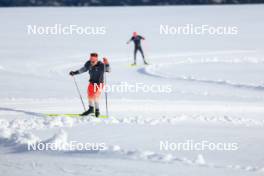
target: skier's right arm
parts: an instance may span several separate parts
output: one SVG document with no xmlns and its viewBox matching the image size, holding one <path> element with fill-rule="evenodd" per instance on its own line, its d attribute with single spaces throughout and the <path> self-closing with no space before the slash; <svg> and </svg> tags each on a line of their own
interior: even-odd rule
<svg viewBox="0 0 264 176">
<path fill-rule="evenodd" d="M 133 37 L 131 37 L 127 42 L 128 45 L 133 39 Z"/>
<path fill-rule="evenodd" d="M 83 67 L 78 70 L 74 71 L 70 71 L 69 75 L 70 74 L 72 76 L 83 73 L 87 71 L 88 71 L 89 65 L 91 63 L 87 62 L 86 63 Z"/>
</svg>

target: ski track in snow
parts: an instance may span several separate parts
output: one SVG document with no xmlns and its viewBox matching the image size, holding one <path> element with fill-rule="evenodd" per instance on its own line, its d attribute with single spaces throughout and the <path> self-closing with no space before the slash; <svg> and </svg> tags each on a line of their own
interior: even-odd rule
<svg viewBox="0 0 264 176">
<path fill-rule="evenodd" d="M 16 119 L 12 120 L 0 119 L 0 129 L 24 130 L 37 129 L 51 128 L 56 127 L 71 127 L 75 125 L 82 124 L 94 124 L 92 125 L 100 124 L 119 125 L 117 124 L 140 125 L 148 125 L 152 126 L 159 125 L 176 125 L 180 122 L 185 122 L 183 121 L 192 122 L 210 123 L 231 125 L 237 126 L 256 127 L 264 127 L 264 120 L 259 120 L 247 118 L 243 118 L 226 116 L 216 116 L 194 115 L 187 115 L 183 114 L 178 116 L 173 117 L 169 116 L 168 117 L 164 116 L 159 118 L 148 118 L 144 117 L 136 116 L 117 118 L 111 116 L 107 119 L 98 119 L 91 116 L 71 118 L 67 117 L 48 117 L 43 114 L 39 113 L 35 113 L 31 112 L 18 110 L 18 113 L 22 112 L 30 115 L 29 118 L 23 119 Z"/>
<path fill-rule="evenodd" d="M 151 162 L 158 162 L 166 164 L 181 163 L 185 165 L 192 166 L 196 166 L 212 168 L 221 169 L 229 169 L 240 170 L 250 172 L 262 172 L 263 168 L 252 166 L 230 165 L 220 165 L 212 163 L 206 161 L 202 154 L 198 154 L 195 159 L 181 158 L 171 154 L 166 154 L 149 151 L 143 151 L 135 149 L 133 150 L 122 149 L 119 145 L 107 145 L 104 150 L 84 150 L 72 149 L 65 147 L 69 144 L 68 139 L 68 135 L 64 130 L 59 130 L 61 131 L 50 138 L 44 141 L 42 141 L 32 133 L 25 132 L 1 133 L 0 144 L 4 144 L 9 146 L 13 148 L 14 152 L 38 152 L 34 151 L 28 150 L 28 144 L 36 144 L 40 142 L 45 144 L 46 143 L 51 143 L 55 144 L 53 149 L 46 152 L 54 152 L 66 154 L 77 154 L 75 155 L 81 154 L 82 156 L 85 154 L 91 154 L 95 155 L 99 157 L 108 158 L 113 158 L 135 160 L 139 160 Z"/>
<path fill-rule="evenodd" d="M 228 80 L 220 80 L 201 79 L 193 77 L 188 75 L 184 76 L 177 76 L 167 75 L 164 73 L 160 73 L 158 70 L 163 67 L 166 66 L 185 64 L 198 64 L 196 63 L 203 64 L 214 63 L 235 64 L 243 63 L 254 64 L 262 64 L 264 63 L 264 59 L 260 58 L 255 58 L 249 57 L 251 58 L 232 58 L 234 59 L 227 58 L 229 59 L 207 58 L 195 59 L 189 58 L 184 60 L 180 59 L 181 60 L 177 61 L 166 63 L 153 64 L 146 67 L 140 68 L 138 70 L 139 73 L 145 74 L 151 76 L 168 79 L 185 81 L 201 83 L 207 83 L 212 84 L 225 85 L 240 88 L 244 88 L 258 90 L 263 91 L 264 89 L 264 85 L 244 84 L 239 83 L 230 81 Z"/>
<path fill-rule="evenodd" d="M 239 88 L 244 88 L 258 90 L 262 91 L 264 90 L 264 86 L 260 85 L 249 85 L 236 83 L 226 80 L 212 80 L 200 79 L 189 76 L 182 76 L 176 77 L 178 76 L 173 77 L 171 76 L 167 76 L 163 74 L 156 72 L 156 69 L 157 65 L 152 65 L 145 68 L 141 68 L 138 70 L 139 72 L 147 75 L 152 76 L 169 79 L 179 80 L 184 81 L 194 82 L 203 83 L 209 83 L 214 84 L 231 86 Z"/>
</svg>

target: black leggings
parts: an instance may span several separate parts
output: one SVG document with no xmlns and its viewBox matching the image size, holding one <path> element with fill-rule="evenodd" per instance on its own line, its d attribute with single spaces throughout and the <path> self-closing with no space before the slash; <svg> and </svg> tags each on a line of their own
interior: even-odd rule
<svg viewBox="0 0 264 176">
<path fill-rule="evenodd" d="M 135 47 L 134 52 L 134 63 L 136 63 L 136 59 L 137 51 L 140 51 L 142 57 L 144 62 L 146 62 L 145 59 L 144 53 L 142 49 L 142 47 Z"/>
</svg>

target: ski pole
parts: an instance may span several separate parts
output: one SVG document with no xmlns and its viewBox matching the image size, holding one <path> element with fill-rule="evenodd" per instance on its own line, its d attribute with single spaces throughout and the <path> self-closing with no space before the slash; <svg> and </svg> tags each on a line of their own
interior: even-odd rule
<svg viewBox="0 0 264 176">
<path fill-rule="evenodd" d="M 104 93 L 105 91 L 105 98 L 106 112 L 106 116 L 109 117 L 108 106 L 108 97 L 106 89 L 105 89 Z M 105 87 L 107 82 L 105 81 L 107 81 L 106 76 L 106 67 L 104 63 L 104 81 Z"/>
<path fill-rule="evenodd" d="M 148 58 L 148 47 L 146 42 L 141 42 L 144 44 L 142 44 L 144 48 L 142 48 L 145 58 L 145 60 L 148 64 L 147 60 Z M 146 58 L 147 58 L 147 59 L 146 60 Z"/>
<path fill-rule="evenodd" d="M 76 80 L 74 76 L 72 76 L 77 90 L 78 94 L 83 106 L 84 110 L 85 113 L 86 109 L 84 104 L 82 96 L 80 92 L 80 90 L 77 84 Z"/>
<path fill-rule="evenodd" d="M 131 52 L 130 54 L 131 46 L 129 44 L 128 49 L 128 65 L 130 65 L 130 60 Z"/>
</svg>

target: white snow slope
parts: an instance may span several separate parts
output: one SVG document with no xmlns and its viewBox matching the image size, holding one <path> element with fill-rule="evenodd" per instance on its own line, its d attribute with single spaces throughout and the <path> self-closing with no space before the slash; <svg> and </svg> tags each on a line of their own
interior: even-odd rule
<svg viewBox="0 0 264 176">
<path fill-rule="evenodd" d="M 169 175 L 212 175 L 217 176 L 264 175 L 264 118 L 264 72 L 263 31 L 264 5 L 243 6 L 134 7 L 88 8 L 0 8 L 1 27 L 0 32 L 0 162 L 0 173 L 7 176 L 54 175 L 100 175 L 150 175 L 164 176 Z M 85 62 L 89 53 L 95 51 L 100 53 L 100 57 L 107 56 L 111 62 L 112 72 L 106 76 L 109 85 L 120 84 L 124 82 L 131 84 L 137 83 L 167 85 L 172 87 L 172 93 L 124 93 L 112 92 L 108 94 L 110 118 L 106 119 L 85 118 L 45 117 L 42 113 L 78 113 L 83 111 L 72 78 L 68 76 L 68 71 L 80 68 Z M 200 35 L 159 35 L 159 24 L 177 25 L 191 24 L 226 25 L 237 26 L 239 30 L 238 35 L 216 36 Z M 55 24 L 89 26 L 106 26 L 106 35 L 71 35 L 27 35 L 27 27 L 29 25 L 51 26 Z M 239 149 L 231 151 L 206 150 L 160 150 L 160 142 L 181 143 L 189 141 L 196 143 L 203 141 L 214 143 L 236 143 Z M 151 65 L 147 66 L 129 67 L 128 62 L 132 62 L 132 47 L 125 44 L 133 31 L 137 31 L 147 38 L 143 43 L 147 58 Z M 106 150 L 77 150 L 66 147 L 72 140 L 81 143 L 104 143 Z M 51 143 L 55 144 L 55 150 L 46 150 L 28 151 L 27 144 Z M 88 75 L 84 74 L 75 77 L 85 98 Z M 102 96 L 101 111 L 105 113 L 104 96 Z M 138 63 L 142 63 L 139 56 Z"/>
</svg>

